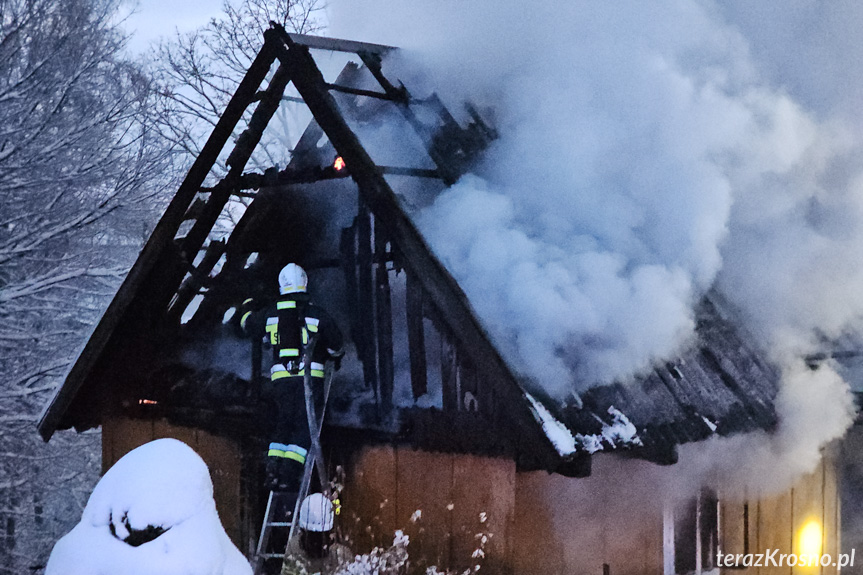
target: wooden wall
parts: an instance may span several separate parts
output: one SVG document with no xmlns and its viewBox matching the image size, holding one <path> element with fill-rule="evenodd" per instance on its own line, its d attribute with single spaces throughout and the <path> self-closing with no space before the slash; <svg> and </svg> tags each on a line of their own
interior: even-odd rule
<svg viewBox="0 0 863 575">
<path fill-rule="evenodd" d="M 791 489 L 781 494 L 749 502 L 722 502 L 721 507 L 721 520 L 720 539 L 723 553 L 762 553 L 767 549 L 779 548 L 779 553 L 801 553 L 800 532 L 807 523 L 815 520 L 821 527 L 821 553 L 831 555 L 836 561 L 840 552 L 840 510 L 835 455 L 829 454 L 824 457 L 816 470 L 798 480 Z M 775 567 L 771 566 L 723 569 L 723 573 L 738 573 L 748 575 L 830 575 L 840 572 L 837 566 L 816 566 Z"/>
<path fill-rule="evenodd" d="M 659 467 L 646 462 L 603 456 L 594 458 L 593 473 L 589 478 L 573 479 L 541 472 L 517 473 L 511 460 L 422 452 L 406 447 L 364 447 L 349 467 L 343 500 L 344 514 L 340 520 L 354 552 L 367 552 L 372 546 L 390 546 L 394 530 L 403 529 L 411 538 L 409 549 L 412 561 L 423 559 L 418 567 L 434 564 L 448 568 L 463 568 L 471 564 L 477 533 L 492 533 L 482 572 L 526 575 L 540 572 L 544 575 L 603 574 L 605 567 L 611 575 L 662 575 L 664 570 L 663 519 L 666 497 L 684 484 L 673 480 L 674 467 Z M 827 456 L 814 472 L 800 479 L 793 487 L 780 495 L 746 503 L 720 501 L 720 543 L 724 553 L 762 552 L 772 546 L 784 553 L 799 553 L 799 530 L 811 519 L 822 525 L 822 552 L 839 556 L 839 513 L 835 461 Z M 831 575 L 839 572 L 835 567 L 755 568 L 722 569 L 722 574 L 763 575 Z M 418 522 L 410 521 L 417 509 L 423 512 Z M 479 512 L 487 513 L 486 523 L 479 523 Z"/>
<path fill-rule="evenodd" d="M 354 552 L 367 552 L 374 546 L 388 547 L 392 542 L 394 532 L 401 528 L 410 538 L 409 550 L 412 561 L 422 573 L 424 565 L 436 565 L 442 568 L 465 568 L 476 563 L 472 555 L 482 545 L 478 536 L 492 534 L 483 546 L 487 559 L 482 570 L 494 573 L 502 569 L 513 521 L 515 500 L 515 465 L 512 460 L 416 451 L 409 447 L 378 446 L 365 448 L 357 454 L 347 471 L 346 489 L 342 496 L 343 511 L 340 522 Z"/>
<path fill-rule="evenodd" d="M 164 420 L 139 420 L 126 418 L 106 417 L 102 425 L 102 451 L 103 473 L 124 455 L 133 449 L 153 440 L 163 438 L 174 438 L 184 442 L 197 452 L 208 465 L 213 482 L 215 499 L 219 516 L 228 535 L 241 551 L 247 551 L 246 546 L 243 542 L 245 531 L 243 527 L 244 513 L 242 509 L 241 484 L 241 456 L 239 446 L 229 439 L 212 435 L 202 430 L 174 425 Z"/>
<path fill-rule="evenodd" d="M 603 575 L 605 564 L 613 575 L 662 575 L 663 530 L 661 497 L 642 489 L 643 482 L 635 480 L 641 475 L 648 475 L 656 466 L 641 461 L 628 461 L 619 467 L 615 458 L 595 457 L 591 477 L 575 479 L 539 472 L 517 474 L 516 507 L 513 537 L 509 544 L 509 562 L 515 574 L 540 573 L 547 575 Z"/>
</svg>

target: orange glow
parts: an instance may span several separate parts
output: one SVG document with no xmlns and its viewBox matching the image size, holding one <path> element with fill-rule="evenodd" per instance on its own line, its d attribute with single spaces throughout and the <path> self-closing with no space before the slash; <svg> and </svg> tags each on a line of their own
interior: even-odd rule
<svg viewBox="0 0 863 575">
<path fill-rule="evenodd" d="M 333 164 L 333 168 L 337 171 L 341 171 L 346 167 L 346 163 L 345 162 L 341 156 L 337 156 Z"/>
<path fill-rule="evenodd" d="M 139 405 L 157 405 L 159 401 L 148 399 L 139 399 Z"/>
<path fill-rule="evenodd" d="M 818 563 L 811 563 L 821 557 L 822 552 L 822 528 L 818 521 L 813 519 L 807 522 L 800 530 L 798 544 L 799 546 L 798 553 L 804 561 L 801 565 L 817 565 Z"/>
</svg>

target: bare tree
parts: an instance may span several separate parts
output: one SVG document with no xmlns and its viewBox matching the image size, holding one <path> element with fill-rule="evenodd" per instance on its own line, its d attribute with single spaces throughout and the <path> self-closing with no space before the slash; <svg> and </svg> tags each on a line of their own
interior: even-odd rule
<svg viewBox="0 0 863 575">
<path fill-rule="evenodd" d="M 151 84 L 140 68 L 122 57 L 124 38 L 112 22 L 120 0 L 0 0 L 0 573 L 21 573 L 42 563 L 54 540 L 74 523 L 98 472 L 99 434 L 66 435 L 45 446 L 36 435 L 35 424 L 40 411 L 141 245 L 145 223 L 154 219 L 157 200 L 165 184 L 166 145 L 156 129 L 156 107 Z"/>
<path fill-rule="evenodd" d="M 176 36 L 158 47 L 153 62 L 153 74 L 160 86 L 165 110 L 161 117 L 167 121 L 160 126 L 165 137 L 191 158 L 195 157 L 263 43 L 263 33 L 272 21 L 280 24 L 290 31 L 302 33 L 317 33 L 323 30 L 323 2 L 319 0 L 241 0 L 237 2 L 225 2 L 222 14 L 197 31 Z M 298 136 L 297 110 L 281 105 L 274 122 L 275 126 L 268 131 L 252 158 L 250 165 L 263 168 L 279 164 L 283 167 L 289 158 L 288 153 Z"/>
</svg>

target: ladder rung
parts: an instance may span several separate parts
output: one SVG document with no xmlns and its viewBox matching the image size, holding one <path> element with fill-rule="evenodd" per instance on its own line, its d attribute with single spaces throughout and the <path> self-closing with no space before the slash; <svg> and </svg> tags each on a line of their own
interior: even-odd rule
<svg viewBox="0 0 863 575">
<path fill-rule="evenodd" d="M 276 553 L 265 553 L 267 554 L 262 554 L 259 556 L 265 559 L 280 558 L 284 558 L 284 554 Z"/>
<path fill-rule="evenodd" d="M 292 526 L 292 522 L 271 522 L 267 524 L 267 527 L 288 527 Z"/>
</svg>

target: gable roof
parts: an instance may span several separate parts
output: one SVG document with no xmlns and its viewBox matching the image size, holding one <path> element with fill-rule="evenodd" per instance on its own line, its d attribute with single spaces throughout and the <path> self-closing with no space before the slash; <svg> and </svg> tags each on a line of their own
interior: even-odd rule
<svg viewBox="0 0 863 575">
<path fill-rule="evenodd" d="M 776 389 L 776 375 L 758 359 L 707 300 L 699 311 L 698 346 L 678 360 L 635 382 L 596 388 L 584 394 L 581 407 L 559 407 L 549 398 L 530 395 L 491 342 L 460 286 L 427 246 L 386 177 L 392 175 L 439 180 L 444 185 L 453 184 L 495 134 L 472 109 L 468 125 L 463 128 L 435 96 L 416 100 L 401 83 L 397 86 L 384 75 L 381 62 L 392 47 L 291 34 L 276 26 L 265 32 L 265 42 L 140 255 L 59 388 L 42 414 L 38 430 L 47 441 L 58 427 L 86 428 L 99 423 L 84 413 L 100 409 L 113 362 L 135 360 L 128 342 L 145 347 L 141 333 L 176 329 L 187 306 L 196 296 L 218 262 L 227 256 L 219 276 L 249 279 L 246 263 L 254 235 L 276 200 L 267 187 L 347 177 L 310 159 L 323 135 L 346 164 L 364 207 L 392 246 L 390 252 L 407 274 L 409 287 L 415 285 L 445 328 L 470 354 L 474 369 L 494 384 L 497 404 L 507 406 L 506 420 L 495 423 L 520 449 L 523 467 L 565 471 L 568 462 L 601 450 L 636 448 L 657 461 L 671 462 L 676 444 L 703 438 L 712 433 L 728 433 L 772 426 L 775 420 L 771 401 Z M 373 161 L 334 98 L 333 93 L 365 98 L 395 109 L 420 139 L 433 167 L 383 166 Z M 250 157 L 291 82 L 313 114 L 313 120 L 297 144 L 287 169 L 259 174 L 243 173 Z M 226 241 L 205 241 L 232 194 L 249 189 L 261 189 Z M 365 78 L 374 78 L 375 86 L 363 85 L 356 64 L 348 64 L 334 83 L 326 82 L 311 53 L 313 49 L 353 53 L 364 63 Z M 205 180 L 247 108 L 256 104 L 252 117 L 227 159 L 228 173 L 216 185 L 204 187 Z M 204 300 L 210 316 L 223 312 L 226 304 L 214 296 Z M 266 87 L 261 88 L 274 62 L 279 65 Z"/>
</svg>

